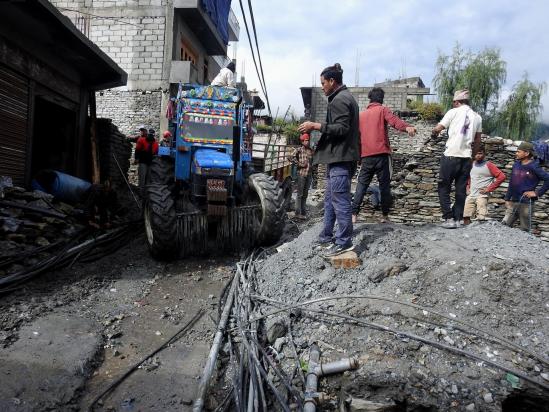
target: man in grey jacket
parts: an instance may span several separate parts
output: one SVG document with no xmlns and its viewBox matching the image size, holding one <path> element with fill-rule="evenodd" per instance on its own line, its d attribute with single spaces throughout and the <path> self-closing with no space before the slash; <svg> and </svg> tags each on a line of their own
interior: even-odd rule
<svg viewBox="0 0 549 412">
<path fill-rule="evenodd" d="M 313 164 L 327 164 L 327 168 L 324 213 L 324 227 L 319 236 L 317 248 L 322 251 L 325 257 L 336 256 L 353 249 L 352 238 L 351 179 L 356 169 L 356 165 L 360 158 L 360 139 L 358 123 L 359 117 L 359 108 L 354 98 L 342 82 L 343 71 L 337 62 L 335 65 L 325 68 L 322 72 L 320 78 L 323 91 L 328 98 L 328 108 L 325 122 L 304 122 L 299 127 L 300 133 L 308 133 L 313 130 L 321 131 L 322 135 L 317 145 L 313 159 Z M 337 220 L 338 226 L 334 239 L 334 227 Z"/>
</svg>

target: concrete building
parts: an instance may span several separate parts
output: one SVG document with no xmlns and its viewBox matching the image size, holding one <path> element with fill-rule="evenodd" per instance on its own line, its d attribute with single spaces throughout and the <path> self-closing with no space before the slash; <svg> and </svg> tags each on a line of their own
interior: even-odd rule
<svg viewBox="0 0 549 412">
<path fill-rule="evenodd" d="M 230 8 L 230 0 L 50 0 L 53 4 L 128 73 L 127 86 L 107 90 L 97 95 L 98 116 L 110 118 L 126 133 L 135 133 L 139 124 L 146 124 L 158 130 L 167 128 L 168 122 L 165 115 L 170 96 L 174 95 L 178 81 L 208 84 L 228 61 L 227 52 L 228 41 L 238 41 L 239 27 L 236 17 Z"/>
<path fill-rule="evenodd" d="M 385 92 L 384 104 L 394 111 L 398 111 L 407 110 L 407 100 L 430 95 L 430 89 L 425 86 L 419 77 L 415 77 L 420 80 L 414 84 L 408 84 L 401 81 L 381 83 L 374 85 L 378 87 L 382 87 Z M 327 106 L 327 100 L 321 88 L 319 87 L 300 87 L 305 111 L 305 117 L 313 121 L 325 121 Z M 368 92 L 374 87 L 349 87 L 350 91 L 357 101 L 360 110 L 365 109 L 369 103 Z"/>
<path fill-rule="evenodd" d="M 2 21 L 0 28 L 0 176 L 9 176 L 16 185 L 26 186 L 37 171 L 50 168 L 88 179 L 91 174 L 91 150 L 88 110 L 97 90 L 124 85 L 128 76 L 117 64 L 74 27 L 74 25 L 46 0 L 0 2 L 0 14 Z"/>
<path fill-rule="evenodd" d="M 407 95 L 407 100 L 414 100 L 418 102 L 423 102 L 424 93 L 416 93 L 417 89 L 425 89 L 426 87 L 424 83 L 420 77 L 416 76 L 417 77 L 412 77 L 394 80 L 387 80 L 383 82 L 377 83 L 374 84 L 374 87 L 389 88 L 406 88 L 411 90 L 415 92 Z"/>
</svg>

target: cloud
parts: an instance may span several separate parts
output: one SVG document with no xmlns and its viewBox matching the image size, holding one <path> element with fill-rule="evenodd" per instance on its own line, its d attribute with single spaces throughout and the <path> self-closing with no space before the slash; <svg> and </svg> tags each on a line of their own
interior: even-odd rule
<svg viewBox="0 0 549 412">
<path fill-rule="evenodd" d="M 279 0 L 255 0 L 253 5 L 264 72 L 273 113 L 278 106 L 283 113 L 289 104 L 301 115 L 303 108 L 299 87 L 313 85 L 313 76 L 318 86 L 320 70 L 338 61 L 344 69 L 344 82 L 354 86 L 358 50 L 360 54 L 359 78 L 361 86 L 368 86 L 377 81 L 403 76 L 421 76 L 429 87 L 433 79 L 435 62 L 439 51 L 448 54 L 458 41 L 467 50 L 478 51 L 488 47 L 500 48 L 502 57 L 507 63 L 507 90 L 527 71 L 532 81 L 549 83 L 549 54 L 549 37 L 544 33 L 549 7 L 549 3 L 539 0 L 528 1 L 528 8 L 519 2 L 506 0 L 481 2 L 469 0 L 442 3 L 434 0 L 421 0 L 381 2 L 371 0 L 309 1 Z M 234 1 L 233 8 L 239 19 L 241 28 L 237 54 L 239 71 L 244 60 L 246 79 L 249 87 L 260 89 L 251 54 L 238 2 Z M 543 97 L 545 120 L 549 120 L 549 95 Z"/>
</svg>

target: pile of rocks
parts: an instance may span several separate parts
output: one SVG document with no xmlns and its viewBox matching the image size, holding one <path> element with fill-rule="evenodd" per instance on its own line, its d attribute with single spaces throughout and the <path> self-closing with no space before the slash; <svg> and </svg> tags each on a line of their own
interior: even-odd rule
<svg viewBox="0 0 549 412">
<path fill-rule="evenodd" d="M 2 180 L 3 184 L 0 190 L 0 258 L 1 262 L 0 271 L 0 277 L 19 270 L 24 266 L 31 266 L 43 258 L 50 246 L 63 243 L 83 229 L 83 225 L 76 219 L 71 217 L 75 212 L 74 206 L 54 200 L 53 196 L 40 191 L 27 191 L 20 187 L 12 186 L 5 176 Z M 22 259 L 13 261 L 13 257 L 23 255 L 29 251 L 29 255 Z M 31 253 L 36 250 L 40 252 Z"/>
<path fill-rule="evenodd" d="M 543 385 L 549 385 L 549 367 L 541 360 L 511 349 L 500 341 L 488 339 L 468 326 L 464 328 L 455 321 L 482 328 L 543 356 L 549 349 L 546 294 L 549 256 L 545 243 L 532 235 L 506 227 L 497 222 L 488 222 L 481 225 L 469 226 L 457 231 L 448 231 L 428 223 L 420 227 L 388 224 L 358 224 L 355 229 L 356 250 L 363 264 L 352 270 L 337 270 L 312 250 L 311 245 L 320 230 L 319 224 L 304 233 L 263 262 L 257 274 L 257 293 L 289 305 L 329 296 L 342 298 L 314 303 L 268 318 L 267 331 L 279 330 L 276 336 L 266 335 L 276 350 L 276 358 L 291 377 L 297 365 L 308 365 L 310 343 L 316 342 L 321 346 L 323 363 L 353 356 L 361 362 L 359 369 L 323 379 L 319 389 L 331 405 L 324 405 L 322 410 L 335 410 L 338 403 L 351 402 L 350 410 L 362 400 L 383 404 L 389 410 L 459 410 L 482 411 L 520 410 L 527 404 L 540 405 L 549 400 L 539 388 L 514 374 L 484 362 L 465 357 L 412 338 L 408 335 L 388 333 L 317 313 L 309 313 L 310 308 L 354 317 L 474 354 L 528 376 Z M 394 302 L 342 297 L 346 295 L 372 295 L 421 306 L 418 310 Z M 264 303 L 260 311 L 267 314 L 274 308 Z M 292 382 L 299 387 L 301 381 L 296 377 Z M 447 317 L 443 318 L 429 311 L 435 311 Z"/>
</svg>

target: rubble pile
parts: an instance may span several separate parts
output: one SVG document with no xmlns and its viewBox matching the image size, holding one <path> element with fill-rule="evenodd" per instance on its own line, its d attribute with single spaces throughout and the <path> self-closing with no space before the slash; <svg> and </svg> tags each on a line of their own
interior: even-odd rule
<svg viewBox="0 0 549 412">
<path fill-rule="evenodd" d="M 85 228 L 78 220 L 70 217 L 75 211 L 74 207 L 68 204 L 54 200 L 52 195 L 39 191 L 26 191 L 25 189 L 7 184 L 1 188 L 0 202 L 0 279 L 7 274 L 20 270 L 25 266 L 32 266 L 45 257 L 54 248 L 65 243 Z"/>
<path fill-rule="evenodd" d="M 79 260 L 91 261 L 115 250 L 123 245 L 137 232 L 142 231 L 139 222 L 140 214 L 134 200 L 127 191 L 117 191 L 115 196 L 109 195 L 109 216 L 107 221 L 97 220 L 98 215 L 90 215 L 90 198 L 96 192 L 85 195 L 80 201 L 70 204 L 61 201 L 52 195 L 39 190 L 27 191 L 23 188 L 12 185 L 11 179 L 0 176 L 0 294 L 11 291 L 36 275 L 66 264 L 72 264 Z"/>
<path fill-rule="evenodd" d="M 362 266 L 349 270 L 335 269 L 310 248 L 320 230 L 319 225 L 303 233 L 264 261 L 257 274 L 257 293 L 265 298 L 294 305 L 321 298 L 365 295 L 387 298 L 383 300 L 350 297 L 310 303 L 267 317 L 266 337 L 274 350 L 275 358 L 297 386 L 301 385 L 296 366 L 306 369 L 311 344 L 316 341 L 322 350 L 321 361 L 328 362 L 347 357 L 356 358 L 360 364 L 359 369 L 324 378 L 319 389 L 326 395 L 322 410 L 334 410 L 342 404 L 348 404 L 348 410 L 381 410 L 385 411 L 448 410 L 486 411 L 544 410 L 532 406 L 546 405 L 549 398 L 549 335 L 548 300 L 549 251 L 545 242 L 529 234 L 492 221 L 451 231 L 432 225 L 417 226 L 360 224 L 356 226 L 354 240 Z M 266 315 L 282 305 L 263 300 L 260 311 Z M 400 332 L 389 333 L 374 327 L 364 327 L 364 321 Z M 355 322 L 336 317 L 333 313 L 361 320 Z M 455 352 L 473 353 L 476 359 Z M 367 409 L 377 402 L 379 409 Z M 491 337 L 477 330 L 489 331 Z M 512 346 L 521 345 L 523 352 Z"/>
</svg>

